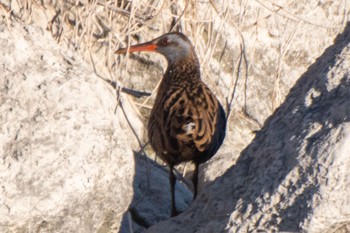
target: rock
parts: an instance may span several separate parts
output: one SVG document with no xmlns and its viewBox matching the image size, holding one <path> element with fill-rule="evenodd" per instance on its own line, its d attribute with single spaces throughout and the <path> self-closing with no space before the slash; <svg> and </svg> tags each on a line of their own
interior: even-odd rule
<svg viewBox="0 0 350 233">
<path fill-rule="evenodd" d="M 130 143 L 134 136 L 120 125 L 122 116 L 120 108 L 115 115 L 116 99 L 114 91 L 106 82 L 94 75 L 91 68 L 71 51 L 58 46 L 49 33 L 30 25 L 24 26 L 16 23 L 8 28 L 4 24 L 0 24 L 0 43 L 2 50 L 0 56 L 1 67 L 0 84 L 0 232 L 107 232 L 118 232 L 122 216 L 127 209 L 133 197 L 132 185 L 135 165 Z M 128 113 L 136 115 L 129 108 Z"/>
<path fill-rule="evenodd" d="M 222 176 L 214 180 L 198 198 L 188 211 L 177 217 L 160 223 L 151 227 L 147 232 L 151 233 L 166 232 L 199 232 L 204 233 L 217 232 L 346 232 L 350 227 L 350 90 L 350 22 L 344 31 L 338 35 L 335 41 L 300 78 L 287 96 L 285 101 L 265 123 L 252 142 L 241 154 L 235 165 Z"/>
</svg>

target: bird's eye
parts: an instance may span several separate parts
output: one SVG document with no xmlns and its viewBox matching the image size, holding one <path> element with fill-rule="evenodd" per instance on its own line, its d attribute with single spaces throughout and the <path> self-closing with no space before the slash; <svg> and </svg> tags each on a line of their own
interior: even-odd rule
<svg viewBox="0 0 350 233">
<path fill-rule="evenodd" d="M 162 38 L 160 41 L 160 44 L 164 46 L 168 45 L 169 43 L 169 42 L 168 38 L 164 37 L 166 38 Z"/>
</svg>

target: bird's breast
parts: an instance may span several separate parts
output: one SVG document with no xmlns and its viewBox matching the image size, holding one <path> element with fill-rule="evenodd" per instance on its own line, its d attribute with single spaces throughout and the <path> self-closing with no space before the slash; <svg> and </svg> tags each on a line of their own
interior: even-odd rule
<svg viewBox="0 0 350 233">
<path fill-rule="evenodd" d="M 191 85 L 173 88 L 171 86 L 160 90 L 156 98 L 151 114 L 148 127 L 148 131 L 150 143 L 157 154 L 159 156 L 168 163 L 175 164 L 185 161 L 195 160 L 198 156 L 207 157 L 204 161 L 211 157 L 216 151 L 213 147 L 217 147 L 216 143 L 221 145 L 222 141 L 218 143 L 217 136 L 218 124 L 225 124 L 221 122 L 225 118 L 221 110 L 222 108 L 216 98 L 204 83 L 199 82 L 195 85 Z"/>
</svg>

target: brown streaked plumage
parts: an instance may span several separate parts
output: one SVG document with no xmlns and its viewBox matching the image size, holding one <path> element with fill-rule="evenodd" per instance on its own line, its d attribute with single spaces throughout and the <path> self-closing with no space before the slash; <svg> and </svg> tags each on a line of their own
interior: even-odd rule
<svg viewBox="0 0 350 233">
<path fill-rule="evenodd" d="M 199 164 L 207 161 L 215 154 L 221 145 L 225 136 L 226 122 L 224 110 L 217 99 L 207 86 L 201 81 L 199 63 L 192 44 L 186 36 L 180 33 L 167 33 L 151 41 L 126 48 L 119 49 L 115 53 L 120 54 L 124 54 L 128 52 L 147 51 L 153 51 L 164 55 L 168 62 L 168 66 L 160 85 L 150 117 L 148 125 L 148 135 L 150 143 L 158 156 L 167 163 L 170 169 L 169 177 L 170 181 L 172 204 L 171 215 L 174 216 L 177 214 L 175 203 L 175 196 L 174 192 L 175 184 L 175 177 L 173 171 L 173 167 L 182 162 L 191 161 L 195 164 L 195 168 L 193 177 L 194 193 L 194 199 L 197 195 L 198 169 Z"/>
</svg>

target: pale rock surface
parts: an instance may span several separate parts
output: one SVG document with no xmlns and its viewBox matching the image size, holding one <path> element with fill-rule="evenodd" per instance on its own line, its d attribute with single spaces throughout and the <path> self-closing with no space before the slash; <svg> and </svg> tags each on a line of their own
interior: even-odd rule
<svg viewBox="0 0 350 233">
<path fill-rule="evenodd" d="M 195 232 L 207 233 L 212 232 L 307 232 L 311 233 L 322 232 L 349 232 L 350 225 L 350 90 L 350 24 L 344 30 L 336 39 L 334 45 L 330 46 L 300 78 L 287 96 L 285 101 L 265 123 L 252 142 L 241 154 L 235 165 L 222 176 L 213 181 L 199 196 L 189 210 L 179 216 L 151 227 L 147 232 L 182 232 L 186 233 Z"/>
<path fill-rule="evenodd" d="M 0 25 L 0 44 L 3 48 L 0 59 L 0 63 L 3 68 L 0 78 L 0 162 L 0 232 L 131 232 L 142 232 L 145 228 L 142 224 L 150 225 L 169 218 L 170 212 L 170 194 L 167 169 L 146 157 L 143 153 L 132 152 L 132 148 L 137 144 L 135 133 L 139 139 L 143 133 L 142 123 L 135 111 L 134 106 L 125 95 L 120 95 L 120 104 L 116 109 L 116 99 L 115 92 L 108 83 L 93 74 L 92 69 L 70 50 L 58 46 L 48 33 L 37 27 L 15 23 L 8 28 L 4 25 Z M 187 209 L 192 199 L 190 191 L 178 182 L 176 187 L 177 203 L 178 209 L 183 211 Z M 142 217 L 142 222 L 133 223 L 129 208 Z"/>
<path fill-rule="evenodd" d="M 0 85 L 0 232 L 118 232 L 122 216 L 127 209 L 133 197 L 134 158 L 130 145 L 133 135 L 122 129 L 119 122 L 122 116 L 119 109 L 115 115 L 116 97 L 110 86 L 91 72 L 91 68 L 69 50 L 61 48 L 55 43 L 50 34 L 37 27 L 21 25 L 17 23 L 8 27 L 4 24 L 0 25 L 1 64 Z M 129 109 L 129 114 L 135 114 Z"/>
</svg>

